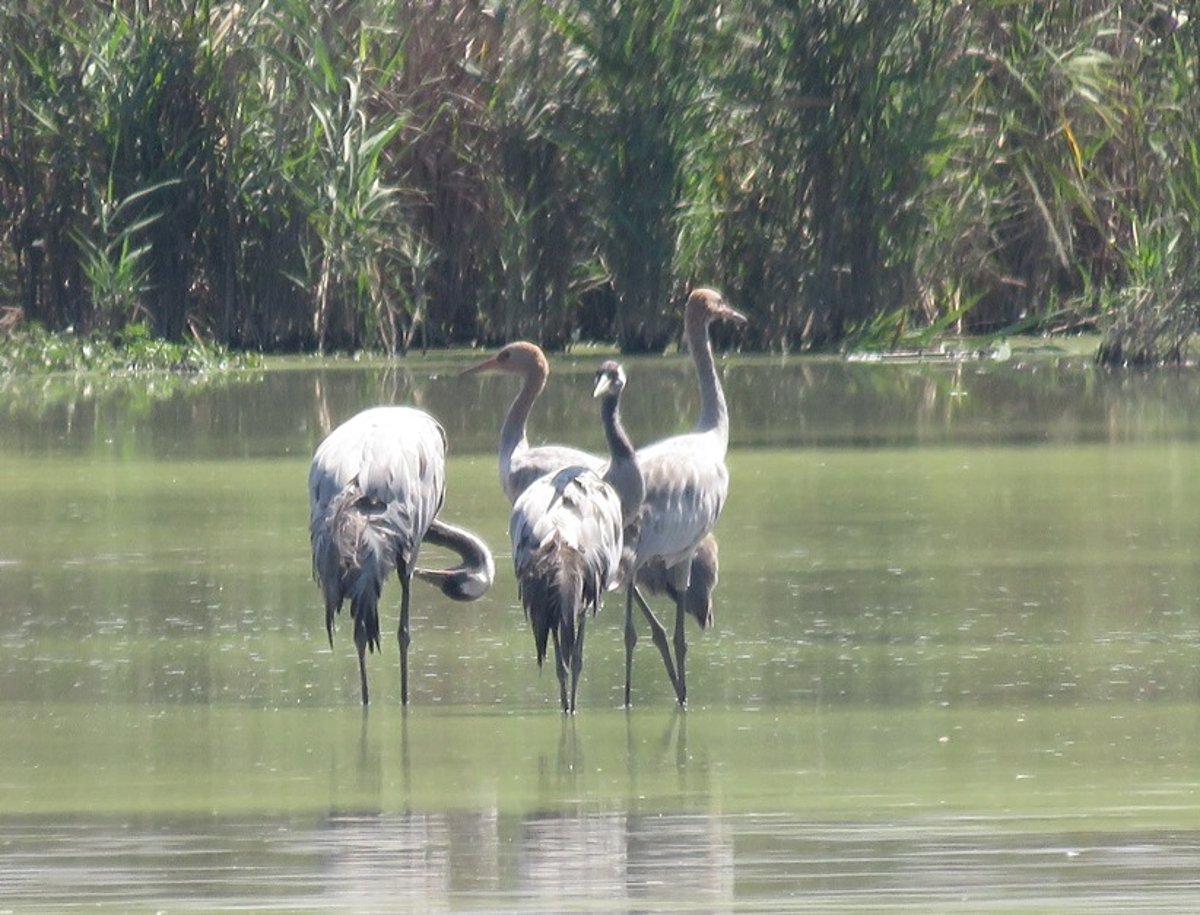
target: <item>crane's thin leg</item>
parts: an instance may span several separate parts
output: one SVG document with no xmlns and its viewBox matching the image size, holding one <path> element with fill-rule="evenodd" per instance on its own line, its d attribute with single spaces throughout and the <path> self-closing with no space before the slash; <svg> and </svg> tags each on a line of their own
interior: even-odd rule
<svg viewBox="0 0 1200 915">
<path fill-rule="evenodd" d="M 678 696 L 679 690 L 675 664 L 672 659 L 666 631 L 645 600 L 638 588 L 634 586 L 632 591 L 650 626 L 652 638 L 662 657 L 666 671 L 672 686 Z"/>
<path fill-rule="evenodd" d="M 631 675 L 633 651 L 637 641 L 637 634 L 633 622 L 632 608 L 634 589 L 632 585 L 627 591 L 625 614 L 625 672 L 624 695 L 624 708 L 631 708 Z"/>
<path fill-rule="evenodd" d="M 561 645 L 558 628 L 553 628 L 551 632 L 555 656 L 555 671 L 559 682 L 561 707 L 564 713 L 568 713 L 567 670 L 567 659 L 564 653 L 565 648 Z"/>
<path fill-rule="evenodd" d="M 398 637 L 401 659 L 401 697 L 402 705 L 408 705 L 408 651 L 411 640 L 409 614 L 411 575 L 401 573 L 401 607 Z"/>
<path fill-rule="evenodd" d="M 678 678 L 676 684 L 676 690 L 680 707 L 686 705 L 686 684 L 685 661 L 688 648 L 684 624 L 686 613 L 685 609 L 686 593 L 686 588 L 685 593 L 681 593 L 676 606 L 675 627 L 674 634 L 675 656 Z"/>
<path fill-rule="evenodd" d="M 368 684 L 365 663 L 365 658 L 367 647 L 367 637 L 356 621 L 354 637 L 359 663 L 362 704 L 365 708 L 369 702 Z"/>
<path fill-rule="evenodd" d="M 577 691 L 581 675 L 583 660 L 583 646 L 586 617 L 581 617 L 575 637 L 571 655 L 571 676 L 570 713 L 574 714 L 576 710 L 576 703 Z"/>
</svg>

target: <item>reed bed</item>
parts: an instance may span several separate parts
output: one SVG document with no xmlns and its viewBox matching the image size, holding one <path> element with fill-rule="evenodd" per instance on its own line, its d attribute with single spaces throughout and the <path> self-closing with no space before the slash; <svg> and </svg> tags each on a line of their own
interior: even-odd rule
<svg viewBox="0 0 1200 915">
<path fill-rule="evenodd" d="M 1185 360 L 1200 308 L 1199 27 L 1185 7 L 1145 0 L 1050 0 L 1037 4 L 943 0 L 740 0 L 716 6 L 698 0 L 509 2 L 487 6 L 466 0 L 356 0 L 326 5 L 287 0 L 152 0 L 50 3 L 20 0 L 0 11 L 0 323 L 113 335 L 134 324 L 165 340 L 201 339 L 236 349 L 299 351 L 482 344 L 528 335 L 558 349 L 580 338 L 615 341 L 624 352 L 658 351 L 676 339 L 680 298 L 693 283 L 717 284 L 753 321 L 738 341 L 753 349 L 886 348 L 924 342 L 935 333 L 1099 330 L 1105 362 L 1150 364 Z"/>
</svg>

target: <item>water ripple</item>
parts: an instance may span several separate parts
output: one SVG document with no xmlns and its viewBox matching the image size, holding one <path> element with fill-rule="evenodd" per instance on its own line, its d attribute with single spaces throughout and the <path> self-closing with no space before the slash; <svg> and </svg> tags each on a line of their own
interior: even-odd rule
<svg viewBox="0 0 1200 915">
<path fill-rule="evenodd" d="M 0 910 L 131 906 L 193 910 L 233 908 L 380 911 L 412 908 L 552 911 L 641 910 L 934 911 L 1193 912 L 1200 894 L 1200 832 L 1090 831 L 1085 820 L 1012 824 L 1001 818 L 924 818 L 887 822 L 821 822 L 768 814 L 612 814 L 507 816 L 491 813 L 385 815 L 346 813 L 310 820 L 179 819 L 147 823 L 96 819 L 0 824 Z"/>
</svg>

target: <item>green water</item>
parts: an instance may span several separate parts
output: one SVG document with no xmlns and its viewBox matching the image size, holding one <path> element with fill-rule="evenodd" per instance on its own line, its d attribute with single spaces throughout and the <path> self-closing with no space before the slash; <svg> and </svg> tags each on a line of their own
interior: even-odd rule
<svg viewBox="0 0 1200 915">
<path fill-rule="evenodd" d="M 690 629 L 689 708 L 681 713 L 648 636 L 637 646 L 634 710 L 622 710 L 621 601 L 613 599 L 590 629 L 577 717 L 561 717 L 552 673 L 538 673 L 512 575 L 494 449 L 511 379 L 454 377 L 464 358 L 419 356 L 397 366 L 295 363 L 224 382 L 7 379 L 0 396 L 0 909 L 530 910 L 1193 911 L 1200 907 L 1200 452 L 1200 378 L 1193 373 L 1105 374 L 1080 361 L 1041 353 L 1002 364 L 906 365 L 738 357 L 723 365 L 732 416 L 731 497 L 720 525 L 721 571 L 715 630 Z M 483 534 L 497 554 L 497 585 L 482 602 L 462 605 L 415 586 L 410 709 L 398 709 L 398 652 L 393 639 L 368 660 L 374 705 L 359 708 L 356 658 L 345 626 L 328 646 L 308 553 L 305 475 L 312 450 L 328 428 L 365 406 L 391 400 L 422 405 L 446 424 L 451 448 L 446 516 Z M 625 416 L 636 442 L 688 428 L 696 410 L 688 364 L 672 358 L 630 360 Z M 560 359 L 534 418 L 535 438 L 602 447 L 588 382 L 596 358 Z M 384 590 L 385 619 L 396 620 L 395 584 Z"/>
</svg>

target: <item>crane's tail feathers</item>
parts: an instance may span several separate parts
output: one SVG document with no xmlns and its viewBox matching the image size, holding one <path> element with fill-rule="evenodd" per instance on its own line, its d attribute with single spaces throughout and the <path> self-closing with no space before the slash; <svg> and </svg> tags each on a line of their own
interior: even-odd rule
<svg viewBox="0 0 1200 915">
<path fill-rule="evenodd" d="M 718 549 L 715 537 L 710 535 L 703 541 L 691 561 L 687 588 L 681 592 L 672 571 L 667 568 L 662 559 L 656 558 L 637 570 L 636 583 L 651 594 L 666 594 L 677 603 L 681 601 L 684 611 L 694 617 L 703 629 L 713 624 L 715 616 L 712 596 L 718 581 Z"/>
<path fill-rule="evenodd" d="M 379 645 L 378 601 L 383 582 L 397 565 L 398 521 L 382 504 L 363 495 L 356 483 L 351 483 L 331 499 L 323 515 L 314 518 L 310 531 L 312 544 L 314 574 L 321 586 L 325 598 L 327 634 L 332 645 L 334 618 L 347 598 L 351 603 L 351 614 L 355 621 L 355 639 L 375 650 Z"/>
<path fill-rule="evenodd" d="M 713 594 L 718 582 L 719 574 L 719 548 L 716 538 L 710 534 L 701 543 L 691 562 L 689 584 L 684 596 L 684 609 L 696 619 L 702 628 L 706 628 L 714 624 L 715 616 Z"/>
<path fill-rule="evenodd" d="M 533 631 L 534 645 L 538 654 L 538 666 L 545 662 L 547 642 L 553 629 L 558 631 L 558 649 L 568 658 L 574 649 L 576 634 L 582 615 L 589 610 L 595 611 L 600 602 L 601 581 L 589 573 L 577 552 L 551 541 L 540 548 L 520 572 L 521 602 Z"/>
<path fill-rule="evenodd" d="M 365 644 L 372 652 L 380 649 L 380 633 L 378 607 L 380 589 L 377 585 L 373 587 L 365 587 L 351 597 L 351 614 L 354 620 L 356 644 Z"/>
<path fill-rule="evenodd" d="M 556 576 L 551 569 L 550 574 L 540 574 L 534 571 L 520 580 L 519 591 L 526 617 L 530 623 L 534 637 L 537 663 L 540 669 L 545 659 L 550 632 L 557 627 L 559 618 L 563 612 L 562 603 L 562 592 Z"/>
<path fill-rule="evenodd" d="M 696 619 L 701 628 L 707 628 L 713 624 L 715 617 L 711 589 L 712 585 L 702 582 L 694 575 L 683 597 L 683 606 L 685 611 Z"/>
<path fill-rule="evenodd" d="M 543 664 L 551 630 L 557 630 L 559 638 L 559 650 L 569 657 L 572 652 L 578 629 L 582 626 L 582 616 L 589 611 L 594 615 L 599 606 L 604 586 L 600 576 L 591 571 L 576 551 L 551 540 L 539 549 L 525 567 L 519 571 L 521 600 L 534 633 L 538 665 Z"/>
</svg>

